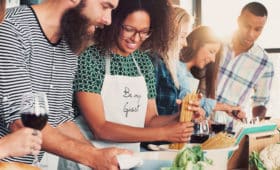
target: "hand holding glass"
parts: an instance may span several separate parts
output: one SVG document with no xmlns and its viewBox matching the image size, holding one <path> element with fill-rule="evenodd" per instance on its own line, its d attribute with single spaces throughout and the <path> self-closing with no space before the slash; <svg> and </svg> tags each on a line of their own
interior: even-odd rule
<svg viewBox="0 0 280 170">
<path fill-rule="evenodd" d="M 42 130 L 46 124 L 48 119 L 48 113 L 49 111 L 47 97 L 45 93 L 41 92 L 34 92 L 32 93 L 27 93 L 22 96 L 21 106 L 20 110 L 21 114 L 21 118 L 22 122 L 25 127 L 29 127 L 38 130 Z M 34 158 L 33 165 L 40 167 L 37 155 L 34 155 L 35 160 Z M 36 135 L 36 133 L 33 134 Z"/>
</svg>

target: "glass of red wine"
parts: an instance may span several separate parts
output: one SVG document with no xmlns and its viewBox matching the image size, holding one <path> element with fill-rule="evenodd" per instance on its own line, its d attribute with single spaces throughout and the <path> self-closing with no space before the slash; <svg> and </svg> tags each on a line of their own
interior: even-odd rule
<svg viewBox="0 0 280 170">
<path fill-rule="evenodd" d="M 46 93 L 40 92 L 34 92 L 30 93 L 27 93 L 22 96 L 20 112 L 21 112 L 21 119 L 24 126 L 38 130 L 42 130 L 46 124 L 48 119 L 48 113 L 49 111 L 47 98 Z M 39 161 L 37 155 L 34 155 L 33 165 L 36 166 L 40 167 Z"/>
<path fill-rule="evenodd" d="M 209 125 L 207 120 L 204 120 L 200 121 L 194 122 L 194 131 L 192 135 L 191 134 L 191 138 L 190 143 L 202 143 L 206 141 L 209 137 Z"/>
</svg>

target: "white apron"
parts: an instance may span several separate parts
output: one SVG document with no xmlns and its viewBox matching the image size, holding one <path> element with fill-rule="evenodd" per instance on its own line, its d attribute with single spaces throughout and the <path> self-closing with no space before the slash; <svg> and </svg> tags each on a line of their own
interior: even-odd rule
<svg viewBox="0 0 280 170">
<path fill-rule="evenodd" d="M 132 57 L 137 69 L 140 76 L 132 77 L 128 76 L 114 75 L 110 75 L 110 58 L 106 57 L 106 67 L 105 76 L 101 92 L 101 95 L 103 102 L 105 114 L 105 119 L 108 121 L 120 124 L 136 127 L 144 127 L 147 105 L 147 87 L 143 76 L 138 65 L 133 56 Z M 140 143 L 119 143 L 96 140 L 87 125 L 82 116 L 79 116 L 77 120 L 78 125 L 80 126 L 83 132 L 93 143 L 97 148 L 111 147 L 114 146 L 131 150 L 138 152 L 140 151 Z"/>
<path fill-rule="evenodd" d="M 110 58 L 106 58 L 106 71 L 104 80 L 101 92 L 105 113 L 105 117 L 107 121 L 118 123 L 135 127 L 144 127 L 147 105 L 148 98 L 147 97 L 147 88 L 145 80 L 142 74 L 138 65 L 133 56 L 132 57 L 137 69 L 140 76 L 133 77 L 125 76 L 114 75 L 110 75 Z M 82 132 L 97 148 L 111 147 L 113 146 L 128 149 L 136 152 L 140 152 L 140 143 L 118 143 L 101 141 L 97 141 L 92 134 L 83 117 L 84 116 L 80 116 L 75 120 Z M 58 165 L 58 170 L 90 170 L 90 168 L 81 164 L 62 158 L 60 158 Z"/>
</svg>

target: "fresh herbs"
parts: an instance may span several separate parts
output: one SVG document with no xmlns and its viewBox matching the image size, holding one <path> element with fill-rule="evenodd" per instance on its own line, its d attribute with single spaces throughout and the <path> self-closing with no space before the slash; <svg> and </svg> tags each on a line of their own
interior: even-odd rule
<svg viewBox="0 0 280 170">
<path fill-rule="evenodd" d="M 203 151 L 202 151 L 200 146 L 194 146 L 190 148 L 188 147 L 182 150 L 180 150 L 176 156 L 175 161 L 174 159 L 172 167 L 166 168 L 162 168 L 162 170 L 204 170 L 206 165 L 212 165 L 212 160 L 206 158 L 204 155 Z"/>
<path fill-rule="evenodd" d="M 262 160 L 261 160 L 258 152 L 253 151 L 250 155 L 249 158 L 249 162 L 250 166 L 252 166 L 256 168 L 258 170 L 266 170 L 266 168 L 265 168 L 263 163 Z"/>
</svg>

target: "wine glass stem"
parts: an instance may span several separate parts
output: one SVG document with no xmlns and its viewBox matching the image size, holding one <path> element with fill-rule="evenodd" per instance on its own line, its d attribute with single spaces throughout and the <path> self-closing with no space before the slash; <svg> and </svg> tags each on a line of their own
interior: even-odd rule
<svg viewBox="0 0 280 170">
<path fill-rule="evenodd" d="M 37 166 L 35 167 L 40 167 L 39 160 L 37 155 L 34 155 L 34 159 L 32 165 Z"/>
</svg>

